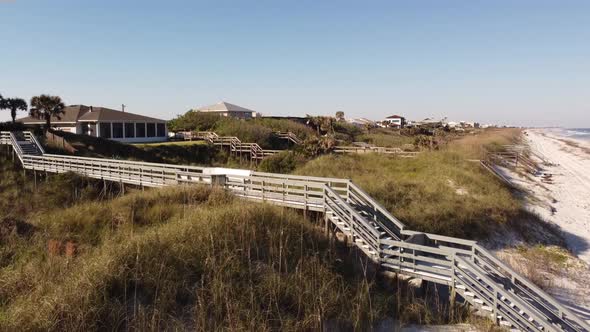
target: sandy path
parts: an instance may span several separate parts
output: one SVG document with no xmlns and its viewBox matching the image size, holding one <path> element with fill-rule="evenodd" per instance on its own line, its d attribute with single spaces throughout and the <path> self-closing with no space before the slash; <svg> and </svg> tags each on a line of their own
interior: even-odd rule
<svg viewBox="0 0 590 332">
<path fill-rule="evenodd" d="M 549 131 L 528 130 L 528 139 L 532 150 L 553 165 L 543 167 L 548 172 L 553 174 L 553 184 L 541 183 L 537 178 L 535 183 L 529 183 L 528 188 L 539 198 L 547 204 L 543 207 L 535 208 L 535 212 L 539 213 L 544 219 L 560 226 L 564 232 L 569 248 L 582 260 L 590 265 L 590 155 L 581 148 L 571 146 L 565 143 L 563 138 Z M 577 141 L 582 146 L 590 146 L 590 144 Z M 556 210 L 552 211 L 547 206 L 551 206 Z"/>
</svg>

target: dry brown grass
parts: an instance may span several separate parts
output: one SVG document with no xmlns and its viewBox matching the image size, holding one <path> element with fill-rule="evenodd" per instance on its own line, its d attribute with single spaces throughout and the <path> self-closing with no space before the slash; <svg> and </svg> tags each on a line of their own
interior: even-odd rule
<svg viewBox="0 0 590 332">
<path fill-rule="evenodd" d="M 520 137 L 522 130 L 517 128 L 504 128 L 500 129 L 493 128 L 489 129 L 483 130 L 475 134 L 468 134 L 452 141 L 446 148 L 450 151 L 457 152 L 466 158 L 475 159 L 481 159 L 486 149 L 497 149 L 504 145 L 511 144 Z"/>
<path fill-rule="evenodd" d="M 181 187 L 130 193 L 125 196 L 98 202 L 81 202 L 68 208 L 48 211 L 31 211 L 26 221 L 33 230 L 26 235 L 13 232 L 3 242 L 1 248 L 8 258 L 0 272 L 0 325 L 9 330 L 134 330 L 191 329 L 203 331 L 218 330 L 316 330 L 328 323 L 348 329 L 366 329 L 387 316 L 424 324 L 449 322 L 449 305 L 431 305 L 431 301 L 413 295 L 403 284 L 387 285 L 373 275 L 358 273 L 359 262 L 366 260 L 362 255 L 330 242 L 321 231 L 295 211 L 262 204 L 253 204 L 236 199 L 225 192 L 204 187 Z M 70 255 L 66 255 L 68 243 L 75 244 Z M 453 316 L 463 320 L 464 312 Z"/>
</svg>

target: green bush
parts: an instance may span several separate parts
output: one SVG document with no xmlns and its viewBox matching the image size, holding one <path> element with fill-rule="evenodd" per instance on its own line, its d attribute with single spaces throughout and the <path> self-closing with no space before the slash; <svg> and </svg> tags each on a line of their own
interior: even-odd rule
<svg viewBox="0 0 590 332">
<path fill-rule="evenodd" d="M 168 123 L 169 131 L 213 131 L 222 136 L 234 136 L 246 143 L 258 143 L 262 148 L 273 149 L 287 149 L 290 144 L 286 141 L 278 138 L 272 133 L 278 131 L 289 131 L 294 133 L 302 140 L 315 136 L 314 131 L 305 125 L 286 119 L 256 118 L 247 120 L 243 120 L 230 117 L 224 117 L 214 114 L 195 112 L 190 111 L 185 114 L 177 117 Z"/>
<path fill-rule="evenodd" d="M 208 131 L 213 130 L 217 122 L 222 118 L 217 114 L 206 113 L 190 111 L 182 115 L 178 116 L 172 120 L 168 121 L 168 129 L 171 131 Z"/>
<path fill-rule="evenodd" d="M 364 133 L 362 129 L 352 124 L 342 121 L 334 121 L 333 125 L 335 133 L 337 139 L 345 141 L 346 143 L 350 143 L 356 141 L 358 136 Z"/>
<path fill-rule="evenodd" d="M 305 125 L 291 120 L 285 119 L 259 118 L 251 120 L 255 123 L 271 129 L 273 131 L 281 131 L 285 132 L 289 131 L 297 135 L 299 139 L 304 140 L 310 137 L 314 137 L 316 135 L 314 131 L 309 127 Z"/>
<path fill-rule="evenodd" d="M 280 173 L 284 174 L 293 172 L 297 167 L 303 165 L 307 159 L 298 153 L 291 151 L 285 151 L 280 153 L 267 157 L 263 159 L 258 168 L 260 171 L 274 173 Z"/>
<path fill-rule="evenodd" d="M 216 133 L 222 136 L 234 136 L 239 138 L 242 142 L 249 143 L 258 143 L 261 147 L 269 149 L 278 148 L 283 144 L 280 140 L 273 135 L 273 130 L 264 126 L 251 121 L 248 121 L 231 118 L 222 118 L 216 123 L 214 130 Z"/>
</svg>

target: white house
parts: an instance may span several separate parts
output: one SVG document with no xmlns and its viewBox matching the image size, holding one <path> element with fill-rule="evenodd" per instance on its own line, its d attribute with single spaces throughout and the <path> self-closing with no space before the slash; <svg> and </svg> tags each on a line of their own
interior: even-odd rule
<svg viewBox="0 0 590 332">
<path fill-rule="evenodd" d="M 358 127 L 363 127 L 363 128 L 368 126 L 372 127 L 376 126 L 376 123 L 374 121 L 364 118 L 355 118 L 353 119 L 347 118 L 346 121 L 347 122 Z"/>
<path fill-rule="evenodd" d="M 51 123 L 53 129 L 64 131 L 77 134 L 82 134 L 130 143 L 167 141 L 167 128 L 166 121 L 141 115 L 106 108 L 81 105 L 73 105 L 65 107 L 63 114 L 58 117 L 52 116 Z M 18 121 L 26 125 L 45 125 L 45 120 L 32 117 L 26 117 L 18 120 Z"/>
<path fill-rule="evenodd" d="M 241 119 L 248 119 L 260 116 L 257 112 L 246 108 L 229 103 L 223 101 L 216 104 L 197 108 L 191 111 L 206 113 L 219 114 L 220 116 L 240 118 Z"/>
<path fill-rule="evenodd" d="M 390 127 L 401 128 L 405 127 L 406 123 L 406 119 L 402 116 L 396 115 L 391 115 L 393 116 L 388 116 L 388 117 L 381 121 L 382 126 L 385 127 Z"/>
</svg>

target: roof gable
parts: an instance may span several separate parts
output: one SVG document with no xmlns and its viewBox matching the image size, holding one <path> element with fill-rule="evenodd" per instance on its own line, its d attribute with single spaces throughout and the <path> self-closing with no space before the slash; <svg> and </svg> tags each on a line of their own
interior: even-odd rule
<svg viewBox="0 0 590 332">
<path fill-rule="evenodd" d="M 64 111 L 61 115 L 57 116 L 51 116 L 51 123 L 57 124 L 62 123 L 75 123 L 79 118 L 79 117 L 88 112 L 90 108 L 84 105 L 72 105 L 64 107 Z M 41 119 L 34 117 L 29 116 L 17 120 L 20 122 L 27 123 L 45 123 L 45 119 Z"/>
<path fill-rule="evenodd" d="M 71 105 L 64 108 L 64 113 L 60 117 L 52 116 L 51 121 L 52 124 L 62 124 L 66 123 L 71 124 L 80 121 L 86 122 L 103 121 L 140 121 L 144 122 L 148 121 L 155 122 L 165 122 L 165 120 L 158 119 L 132 113 L 119 111 L 103 107 L 94 107 L 83 105 Z M 45 123 L 45 119 L 40 119 L 28 116 L 24 118 L 18 119 L 19 122 L 32 124 Z"/>
<path fill-rule="evenodd" d="M 81 116 L 78 120 L 83 122 L 94 121 L 146 121 L 161 122 L 165 122 L 165 120 L 158 119 L 132 113 L 119 111 L 107 108 L 101 107 L 93 107 L 91 111 L 87 112 Z"/>
<path fill-rule="evenodd" d="M 254 111 L 246 108 L 233 104 L 222 101 L 222 102 L 212 105 L 197 108 L 196 110 L 198 111 L 207 112 L 224 111 L 241 112 L 256 112 Z"/>
</svg>

